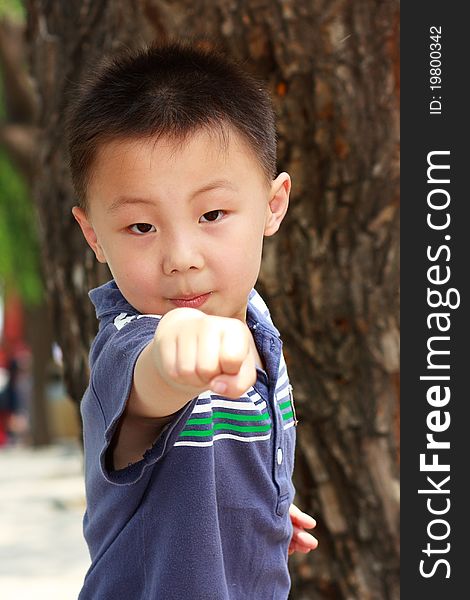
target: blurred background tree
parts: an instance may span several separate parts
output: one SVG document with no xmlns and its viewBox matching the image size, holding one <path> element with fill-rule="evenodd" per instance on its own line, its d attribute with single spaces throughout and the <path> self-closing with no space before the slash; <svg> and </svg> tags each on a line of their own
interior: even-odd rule
<svg viewBox="0 0 470 600">
<path fill-rule="evenodd" d="M 277 114 L 279 139 L 278 168 L 293 175 L 292 205 L 278 235 L 267 239 L 258 287 L 282 333 L 299 416 L 295 479 L 299 507 L 317 516 L 320 548 L 309 555 L 291 557 L 292 599 L 398 599 L 399 507 L 398 284 L 399 0 L 273 0 L 215 1 L 195 0 L 114 0 L 58 2 L 27 0 L 27 39 L 36 110 L 34 195 L 42 225 L 40 237 L 48 296 L 56 336 L 64 353 L 66 386 L 78 404 L 88 381 L 87 356 L 97 325 L 87 291 L 110 277 L 84 243 L 70 212 L 74 199 L 66 165 L 64 115 L 76 83 L 109 51 L 171 36 L 194 39 L 195 43 L 218 46 L 269 85 Z"/>
<path fill-rule="evenodd" d="M 32 395 L 30 408 L 31 428 L 31 441 L 34 447 L 50 443 L 47 402 L 45 392 L 47 368 L 51 355 L 52 340 L 40 263 L 36 213 L 31 194 L 35 162 L 32 155 L 35 150 L 34 103 L 31 84 L 27 75 L 26 54 L 23 34 L 24 28 L 25 12 L 21 2 L 17 0 L 0 0 L 0 281 L 2 285 L 2 295 L 5 303 L 19 302 L 25 321 L 25 341 L 29 346 L 32 357 Z M 4 351 L 11 357 L 20 349 L 11 347 L 12 341 L 4 337 L 3 341 Z"/>
</svg>

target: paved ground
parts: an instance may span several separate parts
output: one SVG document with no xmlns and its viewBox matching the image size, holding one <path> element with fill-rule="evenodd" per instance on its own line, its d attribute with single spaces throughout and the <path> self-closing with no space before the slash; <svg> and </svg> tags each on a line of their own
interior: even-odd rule
<svg viewBox="0 0 470 600">
<path fill-rule="evenodd" d="M 77 445 L 68 443 L 55 445 L 39 450 L 24 448 L 0 448 L 0 599 L 5 600 L 76 600 L 86 571 L 90 562 L 86 546 L 82 536 L 82 519 L 85 507 L 81 452 Z"/>
</svg>

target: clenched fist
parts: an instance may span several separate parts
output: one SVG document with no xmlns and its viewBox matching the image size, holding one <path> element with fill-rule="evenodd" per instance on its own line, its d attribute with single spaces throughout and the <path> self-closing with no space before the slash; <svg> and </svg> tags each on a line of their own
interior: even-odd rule
<svg viewBox="0 0 470 600">
<path fill-rule="evenodd" d="M 247 326 L 238 319 L 207 315 L 199 310 L 191 308 L 177 308 L 165 314 L 158 325 L 152 350 L 152 354 L 157 370 L 164 381 L 173 388 L 197 396 L 207 389 L 231 398 L 239 398 L 256 380 L 255 356 L 252 336 Z"/>
</svg>

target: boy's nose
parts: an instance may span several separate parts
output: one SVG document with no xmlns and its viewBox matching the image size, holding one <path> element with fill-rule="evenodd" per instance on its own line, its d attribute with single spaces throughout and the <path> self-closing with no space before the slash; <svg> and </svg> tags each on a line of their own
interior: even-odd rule
<svg viewBox="0 0 470 600">
<path fill-rule="evenodd" d="M 202 269 L 204 262 L 203 257 L 188 240 L 181 240 L 177 242 L 173 240 L 168 246 L 163 261 L 163 270 L 166 275 L 170 275 L 177 272 L 184 272 L 193 269 Z"/>
</svg>

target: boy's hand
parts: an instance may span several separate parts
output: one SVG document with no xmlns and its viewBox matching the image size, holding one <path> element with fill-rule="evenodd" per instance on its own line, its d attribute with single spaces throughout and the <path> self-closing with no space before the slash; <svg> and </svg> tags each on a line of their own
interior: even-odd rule
<svg viewBox="0 0 470 600">
<path fill-rule="evenodd" d="M 168 385 L 186 392 L 194 397 L 208 389 L 231 398 L 239 398 L 256 380 L 255 358 L 252 348 L 251 334 L 247 326 L 238 319 L 207 315 L 199 310 L 190 308 L 177 308 L 165 314 L 158 325 L 154 340 L 153 355 L 156 367 L 160 375 Z"/>
<path fill-rule="evenodd" d="M 289 512 L 293 526 L 293 532 L 288 551 L 289 556 L 296 551 L 297 551 L 305 554 L 317 548 L 318 544 L 318 540 L 313 536 L 305 531 L 305 529 L 312 529 L 317 525 L 314 518 L 302 512 L 296 505 L 291 504 Z"/>
</svg>

